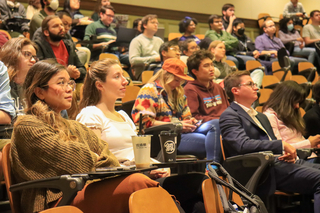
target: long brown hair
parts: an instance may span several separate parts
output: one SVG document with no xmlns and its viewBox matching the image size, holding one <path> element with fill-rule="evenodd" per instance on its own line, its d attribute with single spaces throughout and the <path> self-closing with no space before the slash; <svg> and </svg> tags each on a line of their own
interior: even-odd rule
<svg viewBox="0 0 320 213">
<path fill-rule="evenodd" d="M 301 105 L 305 100 L 307 95 L 305 89 L 296 82 L 294 81 L 286 81 L 276 86 L 270 97 L 263 107 L 263 111 L 269 108 L 273 109 L 277 113 L 277 117 L 289 128 L 293 129 L 302 134 L 305 132 L 305 125 L 300 113 L 299 109 L 293 106 L 298 103 Z"/>
<path fill-rule="evenodd" d="M 178 112 L 182 112 L 184 105 L 184 90 L 182 86 L 176 87 L 173 91 L 168 84 L 174 80 L 175 75 L 164 70 L 165 69 L 160 69 L 149 81 L 149 83 L 152 83 L 156 81 L 159 81 L 160 84 L 168 95 L 168 101 L 172 107 L 172 108 Z"/>
<path fill-rule="evenodd" d="M 51 60 L 45 60 L 38 62 L 30 68 L 29 72 L 28 72 L 23 86 L 25 102 L 26 102 L 25 110 L 26 114 L 34 115 L 40 120 L 46 123 L 59 133 L 60 138 L 76 140 L 76 136 L 71 136 L 69 131 L 67 131 L 66 123 L 59 114 L 50 109 L 50 107 L 43 101 L 38 98 L 35 93 L 36 88 L 48 89 L 47 85 L 50 79 L 57 73 L 66 69 L 63 65 L 57 64 L 54 60 L 50 59 Z M 19 125 L 19 117 L 15 124 L 15 125 Z"/>
<path fill-rule="evenodd" d="M 101 91 L 98 90 L 95 85 L 97 81 L 106 82 L 106 78 L 108 73 L 109 68 L 114 65 L 118 64 L 117 60 L 111 59 L 105 59 L 97 61 L 96 61 L 92 63 L 84 81 L 83 92 L 83 97 L 81 101 L 80 102 L 80 110 L 88 106 L 93 106 L 97 104 L 100 101 L 101 97 Z"/>
<path fill-rule="evenodd" d="M 24 46 L 28 45 L 32 45 L 35 49 L 37 52 L 37 45 L 29 39 L 27 38 L 21 37 L 17 37 L 19 38 L 13 38 L 8 41 L 1 47 L 0 54 L 0 60 L 4 63 L 7 68 L 10 80 L 11 82 L 17 74 L 19 66 L 19 59 L 22 55 L 21 51 Z"/>
</svg>

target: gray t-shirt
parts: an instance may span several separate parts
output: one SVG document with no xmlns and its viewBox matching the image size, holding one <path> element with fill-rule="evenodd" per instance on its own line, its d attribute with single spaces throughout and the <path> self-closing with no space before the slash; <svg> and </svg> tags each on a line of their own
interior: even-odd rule
<svg viewBox="0 0 320 213">
<path fill-rule="evenodd" d="M 303 27 L 302 37 L 309 37 L 311 39 L 320 39 L 320 28 L 319 26 L 311 25 L 313 24 L 308 24 Z"/>
</svg>

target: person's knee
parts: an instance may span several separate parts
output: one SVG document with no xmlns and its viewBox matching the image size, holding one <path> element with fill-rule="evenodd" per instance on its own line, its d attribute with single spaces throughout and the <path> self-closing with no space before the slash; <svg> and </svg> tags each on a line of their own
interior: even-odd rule
<svg viewBox="0 0 320 213">
<path fill-rule="evenodd" d="M 155 181 L 150 179 L 150 178 L 143 174 L 139 173 L 136 173 L 131 175 L 126 178 L 128 183 L 127 184 L 132 187 L 133 191 L 139 190 L 145 188 L 156 187 L 160 184 Z"/>
</svg>

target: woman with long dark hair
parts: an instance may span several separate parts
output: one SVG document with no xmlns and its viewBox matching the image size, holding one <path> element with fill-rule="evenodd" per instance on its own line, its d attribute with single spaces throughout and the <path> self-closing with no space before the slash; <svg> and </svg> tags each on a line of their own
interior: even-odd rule
<svg viewBox="0 0 320 213">
<path fill-rule="evenodd" d="M 303 136 L 305 132 L 305 124 L 303 119 L 301 116 L 299 108 L 301 104 L 305 101 L 306 96 L 306 92 L 304 88 L 297 83 L 293 81 L 286 81 L 276 86 L 270 97 L 263 107 L 263 112 L 268 118 L 270 122 L 276 137 L 284 141 L 289 143 L 296 148 L 312 148 L 317 147 L 320 142 L 320 135 L 310 136 L 307 140 Z M 312 158 L 317 157 L 313 153 Z"/>
</svg>

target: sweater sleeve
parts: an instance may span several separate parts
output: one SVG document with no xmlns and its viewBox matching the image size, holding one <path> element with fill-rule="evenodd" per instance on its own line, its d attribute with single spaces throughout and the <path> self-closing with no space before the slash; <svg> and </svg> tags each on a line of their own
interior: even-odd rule
<svg viewBox="0 0 320 213">
<path fill-rule="evenodd" d="M 287 34 L 283 32 L 280 30 L 279 31 L 279 37 L 284 45 L 285 44 L 286 44 L 292 41 L 294 41 L 297 39 L 292 37 L 291 37 Z"/>
<path fill-rule="evenodd" d="M 72 174 L 89 172 L 95 167 L 103 164 L 106 166 L 118 165 L 117 163 L 111 160 L 113 155 L 108 151 L 108 147 L 105 142 L 99 140 L 92 131 L 81 128 L 70 128 L 70 130 L 77 132 L 76 135 L 83 136 L 82 138 L 71 136 L 70 139 L 65 139 L 60 136 L 57 131 L 48 125 L 40 121 L 33 116 L 28 116 L 18 120 L 13 134 L 12 143 L 13 143 L 12 156 L 14 160 L 12 164 L 16 167 L 26 168 L 19 175 L 21 179 L 28 180 L 46 178 L 66 174 Z M 88 134 L 82 134 L 84 130 Z M 92 140 L 85 143 L 88 140 Z M 111 161 L 108 163 L 105 161 Z"/>
<path fill-rule="evenodd" d="M 86 27 L 85 32 L 85 34 L 83 40 L 86 40 L 90 41 L 90 37 L 93 35 L 95 35 L 95 33 L 93 27 L 95 22 L 94 22 L 90 24 Z M 87 44 L 86 47 L 90 49 L 91 51 L 93 47 L 93 44 Z"/>
<path fill-rule="evenodd" d="M 139 92 L 132 110 L 132 117 L 134 122 L 137 123 L 139 122 L 139 117 L 141 112 L 143 114 L 143 118 L 142 123 L 144 128 L 146 128 L 151 127 L 153 123 L 155 120 L 157 112 L 157 108 L 160 107 L 158 102 L 159 98 L 156 90 L 150 85 L 152 84 L 148 84 L 141 88 Z"/>
</svg>

